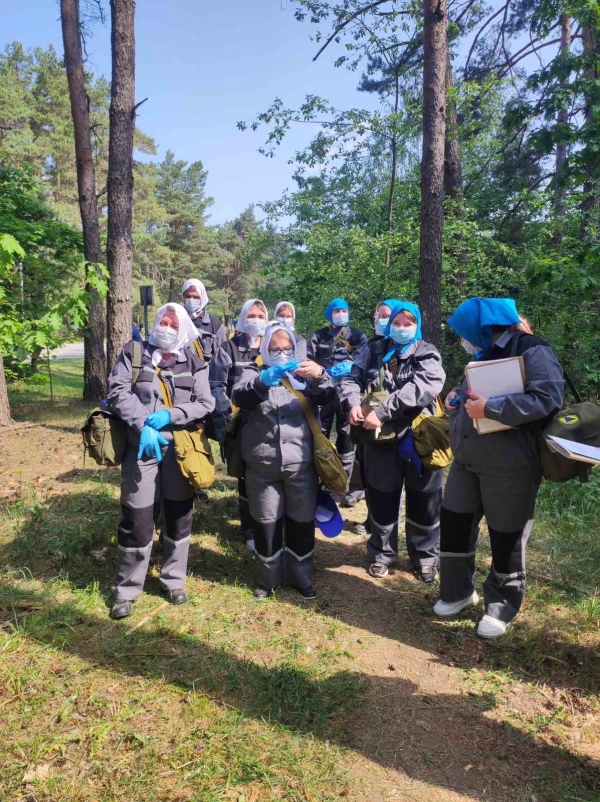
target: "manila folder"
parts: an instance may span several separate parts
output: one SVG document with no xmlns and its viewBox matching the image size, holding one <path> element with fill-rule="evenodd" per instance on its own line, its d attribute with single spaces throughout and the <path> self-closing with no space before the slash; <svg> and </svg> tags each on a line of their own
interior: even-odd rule
<svg viewBox="0 0 600 802">
<path fill-rule="evenodd" d="M 521 356 L 497 360 L 470 362 L 466 367 L 466 376 L 469 389 L 473 392 L 489 399 L 500 399 L 512 394 L 524 392 L 525 380 L 524 362 Z M 483 418 L 473 422 L 479 434 L 485 434 L 512 428 L 492 419 Z"/>
</svg>

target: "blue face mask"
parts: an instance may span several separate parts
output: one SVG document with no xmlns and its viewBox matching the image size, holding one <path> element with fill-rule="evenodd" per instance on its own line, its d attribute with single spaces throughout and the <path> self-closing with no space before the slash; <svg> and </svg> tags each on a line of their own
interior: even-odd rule
<svg viewBox="0 0 600 802">
<path fill-rule="evenodd" d="M 415 338 L 417 327 L 418 326 L 414 325 L 406 328 L 401 328 L 393 326 L 390 327 L 390 337 L 397 345 L 403 345 L 408 343 Z"/>
</svg>

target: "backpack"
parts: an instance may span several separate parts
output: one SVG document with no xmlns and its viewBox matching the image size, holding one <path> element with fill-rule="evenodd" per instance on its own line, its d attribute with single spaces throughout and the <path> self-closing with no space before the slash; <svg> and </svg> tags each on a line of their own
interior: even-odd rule
<svg viewBox="0 0 600 802">
<path fill-rule="evenodd" d="M 556 413 L 550 421 L 546 420 L 542 425 L 530 424 L 536 437 L 544 478 L 553 482 L 562 483 L 577 477 L 581 483 L 588 482 L 592 464 L 570 459 L 550 449 L 545 439 L 550 435 L 572 441 L 600 447 L 600 407 L 589 401 L 583 401 L 573 381 L 563 368 L 564 378 L 577 403 Z M 510 356 L 517 356 L 518 343 L 522 335 L 518 333 L 514 336 Z"/>
<path fill-rule="evenodd" d="M 128 431 L 128 425 L 108 408 L 104 400 L 101 405 L 95 408 L 89 413 L 81 430 L 84 448 L 84 465 L 86 455 L 92 458 L 98 465 L 112 467 L 117 466 L 121 464 L 127 443 Z M 132 372 L 132 388 L 135 384 L 139 376 L 142 364 L 142 345 L 141 341 L 133 340 Z"/>
</svg>

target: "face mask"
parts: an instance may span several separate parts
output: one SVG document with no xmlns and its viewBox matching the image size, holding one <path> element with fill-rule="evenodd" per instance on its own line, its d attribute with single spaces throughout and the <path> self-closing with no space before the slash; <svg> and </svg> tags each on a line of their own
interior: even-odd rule
<svg viewBox="0 0 600 802">
<path fill-rule="evenodd" d="M 285 349 L 292 351 L 289 355 L 282 351 L 276 354 L 269 352 L 269 359 L 270 365 L 284 365 L 293 361 L 293 349 Z"/>
<path fill-rule="evenodd" d="M 401 328 L 392 326 L 390 330 L 390 338 L 396 343 L 401 345 L 410 342 L 416 335 L 417 326 L 415 325 L 406 328 Z"/>
<path fill-rule="evenodd" d="M 481 349 L 470 342 L 466 340 L 461 340 L 461 344 L 463 348 L 469 355 L 476 356 Z"/>
<path fill-rule="evenodd" d="M 255 338 L 263 335 L 266 329 L 267 322 L 263 319 L 256 318 L 247 319 L 245 326 L 246 332 L 250 337 Z"/>
<path fill-rule="evenodd" d="M 348 310 L 342 310 L 340 311 L 336 311 L 332 313 L 332 322 L 334 326 L 343 326 L 347 324 L 349 317 Z"/>
<path fill-rule="evenodd" d="M 158 326 L 154 334 L 154 339 L 157 346 L 162 350 L 168 350 L 176 343 L 178 336 L 178 332 L 169 327 L 163 326 Z"/>
<path fill-rule="evenodd" d="M 375 326 L 377 334 L 384 336 L 385 330 L 389 321 L 389 316 L 384 318 L 377 318 Z"/>
<path fill-rule="evenodd" d="M 280 323 L 285 326 L 289 329 L 293 331 L 294 329 L 294 322 L 293 318 L 289 317 L 285 317 L 277 316 L 276 320 Z"/>
<path fill-rule="evenodd" d="M 202 309 L 202 301 L 199 299 L 186 299 L 184 302 L 184 307 L 189 314 L 192 315 L 198 312 Z"/>
</svg>

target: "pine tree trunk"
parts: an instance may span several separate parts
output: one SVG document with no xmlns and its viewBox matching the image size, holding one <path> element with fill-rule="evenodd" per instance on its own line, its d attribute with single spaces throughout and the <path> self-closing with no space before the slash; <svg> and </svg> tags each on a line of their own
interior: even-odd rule
<svg viewBox="0 0 600 802">
<path fill-rule="evenodd" d="M 587 152 L 588 156 L 585 166 L 586 178 L 583 189 L 584 193 L 582 204 L 582 217 L 580 229 L 580 235 L 583 242 L 586 238 L 596 210 L 600 207 L 600 199 L 598 173 L 597 154 L 588 146 Z M 595 41 L 596 31 L 585 25 L 582 29 L 583 53 L 591 59 L 600 52 L 600 41 Z M 595 117 L 599 116 L 594 107 L 594 98 L 590 95 L 585 96 L 585 126 L 591 128 L 597 121 Z M 585 71 L 585 77 L 590 80 L 596 80 L 600 77 L 598 69 L 591 65 Z"/>
<path fill-rule="evenodd" d="M 446 69 L 445 81 L 446 93 L 446 117 L 444 173 L 444 196 L 450 198 L 462 201 L 463 193 L 462 166 L 458 127 L 456 103 L 452 96 L 453 85 L 453 75 L 452 66 L 448 58 Z"/>
<path fill-rule="evenodd" d="M 419 293 L 423 322 L 423 337 L 434 344 L 439 344 L 441 328 L 441 297 L 444 181 L 445 125 L 445 86 L 447 59 L 447 13 L 446 0 L 424 0 L 423 61 L 423 147 L 421 169 L 421 208 Z"/>
<path fill-rule="evenodd" d="M 79 0 L 61 0 L 61 18 L 66 68 L 74 130 L 79 206 L 81 215 L 86 263 L 86 276 L 97 269 L 96 265 L 103 262 L 97 206 L 93 153 L 91 140 L 88 101 L 85 85 L 80 29 Z M 84 380 L 83 399 L 94 403 L 98 402 L 106 395 L 106 367 L 104 350 L 105 320 L 103 301 L 96 291 L 87 283 L 86 288 L 90 298 L 87 329 L 84 338 Z"/>
<path fill-rule="evenodd" d="M 111 27 L 112 73 L 110 115 L 108 188 L 108 218 L 107 261 L 109 272 L 109 285 L 107 314 L 107 362 L 110 371 L 124 344 L 131 339 L 132 323 L 132 275 L 133 253 L 132 227 L 133 175 L 133 142 L 135 126 L 135 63 L 134 0 L 111 0 Z"/>
<path fill-rule="evenodd" d="M 7 387 L 2 353 L 0 353 L 0 426 L 5 426 L 12 425 L 14 421 L 11 418 L 11 414 L 7 391 Z"/>
<path fill-rule="evenodd" d="M 388 234 L 391 234 L 393 227 L 393 216 L 395 195 L 395 191 L 397 176 L 397 152 L 398 148 L 397 129 L 397 122 L 396 115 L 398 114 L 399 102 L 399 76 L 396 71 L 395 80 L 394 121 L 394 127 L 392 139 L 392 160 L 387 215 L 387 228 Z M 390 268 L 391 260 L 391 244 L 388 244 L 386 251 L 386 267 Z"/>
</svg>

